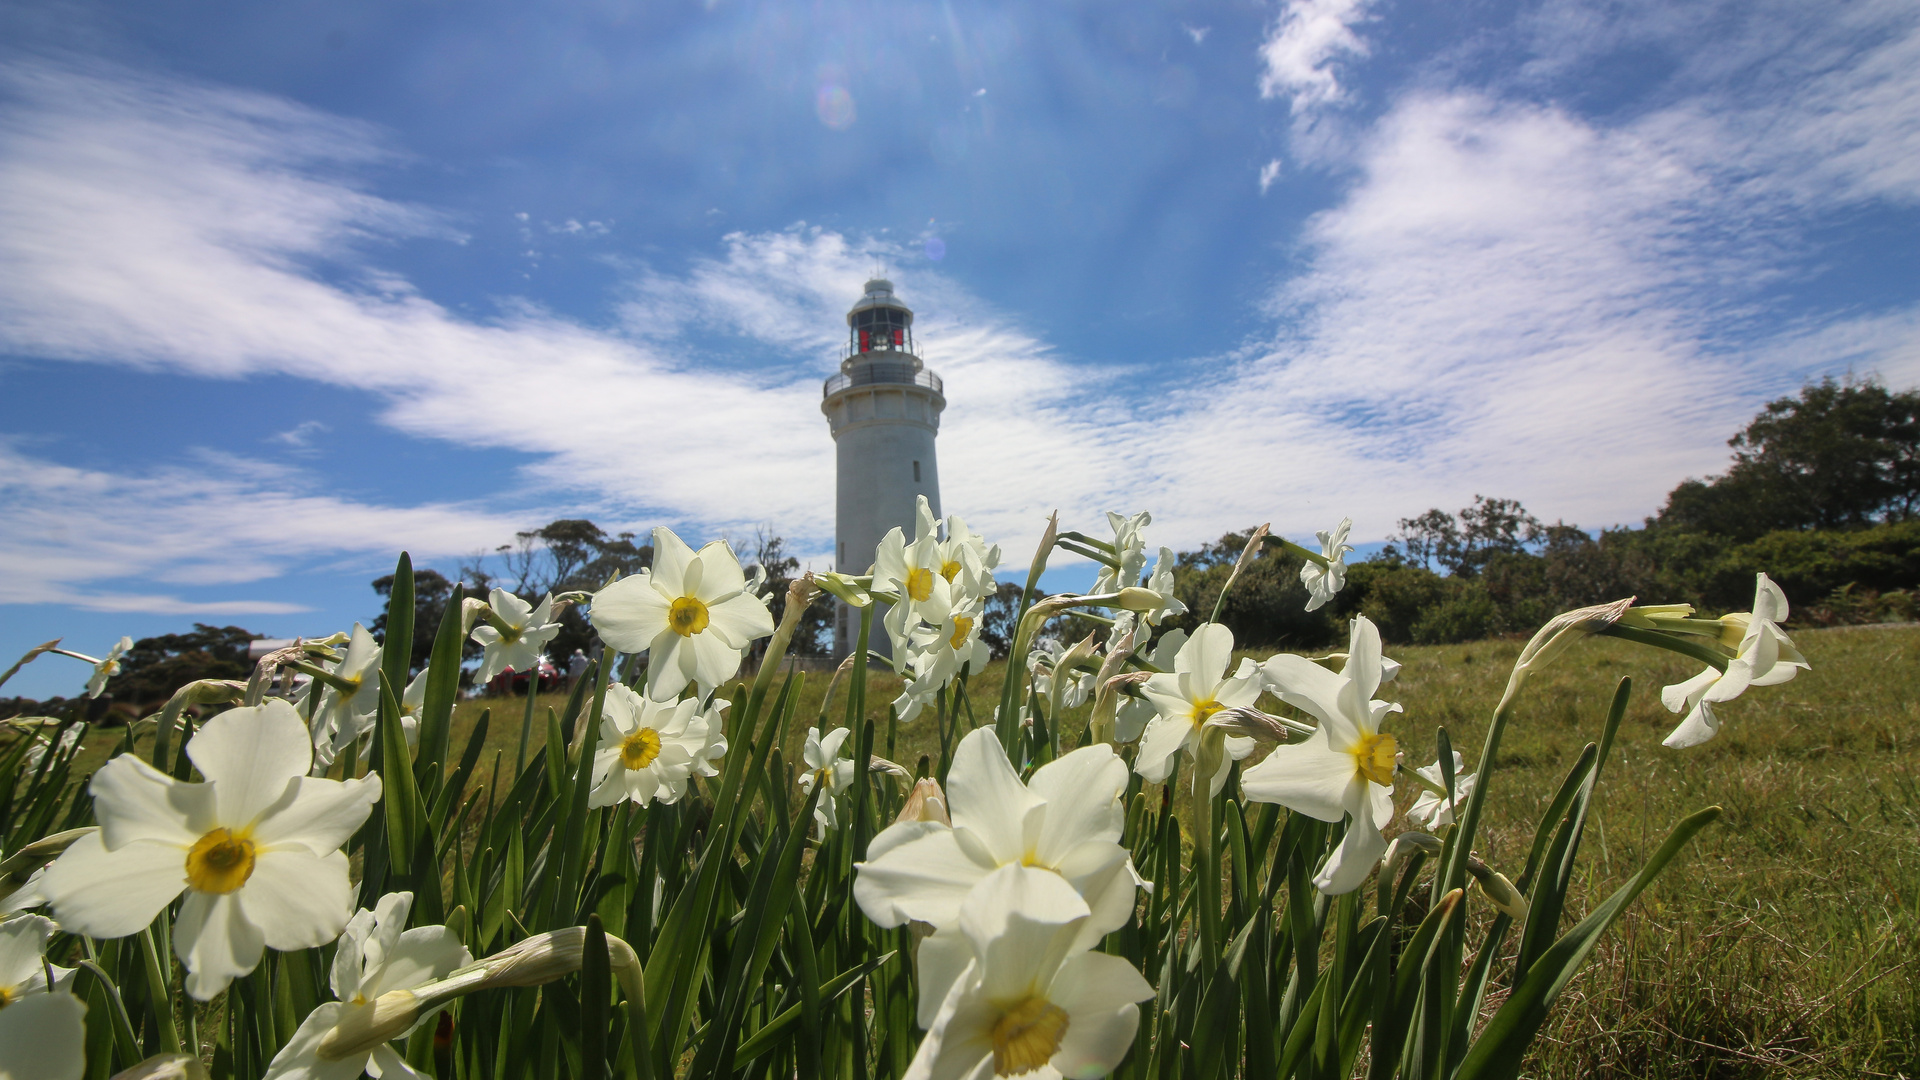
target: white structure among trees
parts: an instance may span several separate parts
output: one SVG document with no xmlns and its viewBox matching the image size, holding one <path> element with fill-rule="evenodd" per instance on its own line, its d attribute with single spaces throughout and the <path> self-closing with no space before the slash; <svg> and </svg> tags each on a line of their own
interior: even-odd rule
<svg viewBox="0 0 1920 1080">
<path fill-rule="evenodd" d="M 917 357 L 912 334 L 913 313 L 894 296 L 892 282 L 878 277 L 866 283 L 864 296 L 848 312 L 849 342 L 839 373 L 824 382 L 822 407 L 837 445 L 836 570 L 854 575 L 867 573 L 879 542 L 888 530 L 898 526 L 911 535 L 915 526 L 916 496 L 925 495 L 936 517 L 941 513 L 935 443 L 940 415 L 946 403 L 940 378 Z M 858 633 L 857 617 L 845 604 L 838 604 L 834 624 L 834 656 L 839 659 L 852 650 Z M 886 654 L 889 640 L 878 624 L 882 611 L 875 611 L 870 648 Z"/>
</svg>

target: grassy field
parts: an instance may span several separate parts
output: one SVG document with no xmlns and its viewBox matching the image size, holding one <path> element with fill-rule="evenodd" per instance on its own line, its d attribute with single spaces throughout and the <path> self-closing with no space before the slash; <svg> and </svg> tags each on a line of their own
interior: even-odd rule
<svg viewBox="0 0 1920 1080">
<path fill-rule="evenodd" d="M 1505 738 L 1480 851 L 1495 868 L 1516 874 L 1538 814 L 1587 741 L 1594 739 L 1618 679 L 1634 679 L 1633 700 L 1602 781 L 1583 852 L 1574 918 L 1625 880 L 1680 817 L 1714 803 L 1727 811 L 1624 918 L 1566 994 L 1526 1073 L 1538 1077 L 1920 1077 L 1920 697 L 1920 628 L 1909 625 L 1800 631 L 1795 637 L 1814 667 L 1786 686 L 1761 688 L 1722 708 L 1721 737 L 1689 752 L 1670 751 L 1659 744 L 1676 719 L 1658 705 L 1659 687 L 1693 673 L 1680 658 L 1604 638 L 1586 642 L 1529 685 Z M 1444 724 L 1473 767 L 1489 714 L 1520 645 L 1493 641 L 1457 646 L 1389 649 L 1406 666 L 1381 695 L 1403 703 L 1407 712 L 1390 723 L 1411 760 L 1432 761 L 1435 729 Z M 452 744 L 458 754 L 483 710 L 492 709 L 480 778 L 498 751 L 508 772 L 520 747 L 524 701 L 497 699 L 460 704 Z M 931 716 L 901 728 L 891 756 L 911 769 L 921 753 L 938 753 Z M 975 716 L 989 720 L 1002 672 L 999 664 L 974 681 Z M 805 675 L 799 717 L 817 717 L 829 674 Z M 900 688 L 899 679 L 875 673 L 866 699 L 879 716 Z M 547 707 L 564 708 L 563 695 L 540 697 L 527 753 L 544 747 Z M 799 762 L 803 725 L 784 740 L 788 767 Z M 847 682 L 840 681 L 827 726 L 840 724 Z M 1414 795 L 1402 784 L 1402 809 Z"/>
</svg>

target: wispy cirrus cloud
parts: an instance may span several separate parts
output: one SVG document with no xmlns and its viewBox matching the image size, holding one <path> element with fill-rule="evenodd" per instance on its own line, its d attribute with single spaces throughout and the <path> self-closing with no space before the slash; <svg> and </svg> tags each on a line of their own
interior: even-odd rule
<svg viewBox="0 0 1920 1080">
<path fill-rule="evenodd" d="M 1288 99 L 1295 115 L 1340 101 L 1348 92 L 1336 68 L 1342 60 L 1367 57 L 1370 50 L 1366 41 L 1354 31 L 1354 26 L 1368 18 L 1371 0 L 1287 0 L 1258 49 L 1262 67 L 1259 84 L 1261 97 Z"/>
</svg>

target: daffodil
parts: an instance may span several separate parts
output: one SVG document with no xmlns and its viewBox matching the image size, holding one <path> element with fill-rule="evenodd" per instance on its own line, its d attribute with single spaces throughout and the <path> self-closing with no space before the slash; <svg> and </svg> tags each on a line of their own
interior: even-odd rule
<svg viewBox="0 0 1920 1080">
<path fill-rule="evenodd" d="M 1093 690 L 1094 672 L 1090 642 L 1077 643 L 1070 647 L 1053 638 L 1045 638 L 1029 654 L 1028 664 L 1037 694 L 1051 704 L 1058 694 L 1058 705 L 1065 708 L 1076 708 L 1085 703 Z"/>
<path fill-rule="evenodd" d="M 65 929 L 97 938 L 120 938 L 141 931 L 177 897 L 186 894 L 172 929 L 175 951 L 188 970 L 187 989 L 197 1000 L 210 1000 L 233 978 L 254 970 L 266 946 L 285 951 L 317 947 L 336 938 L 352 913 L 347 856 L 339 849 L 367 818 L 382 789 L 378 775 L 342 782 L 308 776 L 314 754 L 306 731 L 290 704 L 270 700 L 262 706 L 234 708 L 211 718 L 186 745 L 186 753 L 206 782 L 180 783 L 132 755 L 117 756 L 96 772 L 90 786 L 100 830 L 76 840 L 46 872 L 38 887 Z"/>
<path fill-rule="evenodd" d="M 999 565 L 1002 551 L 998 545 L 990 545 L 982 534 L 971 532 L 960 515 L 952 514 L 946 520 L 946 538 L 939 543 L 940 574 L 954 587 L 956 604 L 972 601 L 983 601 L 994 593 L 995 583 L 992 571 Z"/>
<path fill-rule="evenodd" d="M 1342 520 L 1331 532 L 1321 531 L 1316 534 L 1326 561 L 1324 565 L 1309 559 L 1301 567 L 1300 578 L 1310 594 L 1306 610 L 1313 611 L 1325 605 L 1343 588 L 1346 574 L 1345 557 L 1354 550 L 1347 541 L 1352 525 L 1351 518 Z"/>
<path fill-rule="evenodd" d="M 329 684 L 313 717 L 311 729 L 317 763 L 323 767 L 331 764 L 338 752 L 370 730 L 379 704 L 382 649 L 364 627 L 355 623 L 345 656 L 329 670 L 331 675 L 352 689 Z"/>
<path fill-rule="evenodd" d="M 1206 778 L 1210 794 L 1219 794 L 1233 761 L 1245 758 L 1255 748 L 1254 740 L 1206 730 L 1206 721 L 1223 709 L 1254 705 L 1262 691 L 1257 665 L 1247 658 L 1229 675 L 1234 643 L 1232 631 L 1218 623 L 1204 623 L 1182 644 L 1174 657 L 1173 671 L 1152 675 L 1140 689 L 1157 713 L 1142 732 L 1135 770 L 1150 783 L 1168 781 L 1182 750 L 1195 758 L 1197 764 L 1205 757 L 1217 759 Z M 1213 739 L 1221 740 L 1217 755 L 1205 744 Z"/>
<path fill-rule="evenodd" d="M 1150 594 L 1151 599 L 1144 603 L 1140 599 L 1131 600 L 1147 625 L 1157 625 L 1165 618 L 1183 614 L 1189 609 L 1175 594 L 1174 568 L 1177 561 L 1171 548 L 1161 547 L 1154 568 L 1143 585 L 1132 591 Z"/>
<path fill-rule="evenodd" d="M 907 665 L 913 676 L 893 703 L 901 723 L 912 721 L 925 705 L 956 678 L 964 666 L 976 673 L 984 670 L 990 657 L 989 650 L 980 637 L 982 606 L 977 603 L 964 609 L 952 611 L 939 626 L 922 629 L 914 633 L 907 656 Z"/>
<path fill-rule="evenodd" d="M 916 537 L 910 544 L 898 526 L 884 535 L 876 551 L 873 575 L 874 587 L 896 590 L 900 597 L 888 610 L 882 621 L 890 636 L 895 669 L 903 672 L 912 634 L 922 622 L 937 626 L 944 622 L 954 606 L 954 578 L 958 577 L 962 566 L 955 564 L 951 576 L 937 534 L 937 522 L 924 495 L 916 501 Z"/>
<path fill-rule="evenodd" d="M 1085 901 L 1060 877 L 1016 864 L 999 868 L 970 893 L 958 915 L 956 930 L 924 941 L 921 966 L 922 1022 L 929 1029 L 906 1073 L 907 1080 L 985 1080 L 989 1077 L 1099 1077 L 1111 1072 L 1131 1049 L 1138 1024 L 1138 1003 L 1154 996 L 1153 987 L 1123 958 L 1085 949 L 1085 924 L 1093 917 Z M 951 947 L 930 949 L 937 939 L 951 940 Z"/>
<path fill-rule="evenodd" d="M 85 1004 L 69 993 L 43 993 L 30 996 L 0 1010 L 0 1080 L 80 1080 L 85 1073 Z"/>
<path fill-rule="evenodd" d="M 1711 706 L 1739 697 L 1748 687 L 1776 685 L 1791 680 L 1799 670 L 1811 667 L 1778 624 L 1787 618 L 1789 610 L 1784 592 L 1763 572 L 1757 575 L 1753 611 L 1723 615 L 1720 643 L 1736 652 L 1723 672 L 1711 666 L 1691 679 L 1663 688 L 1662 701 L 1671 712 L 1687 711 L 1681 722 L 1662 743 L 1670 748 L 1686 748 L 1706 742 L 1716 735 L 1720 726 Z"/>
<path fill-rule="evenodd" d="M 1392 786 L 1399 748 L 1393 736 L 1379 731 L 1380 720 L 1400 706 L 1372 699 L 1382 680 L 1378 629 L 1362 615 L 1354 617 L 1347 659 L 1339 675 L 1301 656 L 1282 654 L 1270 658 L 1261 669 L 1268 685 L 1283 701 L 1311 713 L 1321 723 L 1303 742 L 1276 746 L 1266 759 L 1245 772 L 1243 784 L 1248 800 L 1279 804 L 1325 822 L 1351 818 L 1343 840 L 1314 879 L 1315 887 L 1327 894 L 1345 894 L 1359 887 L 1384 854 L 1387 844 L 1381 831 L 1393 816 Z"/>
<path fill-rule="evenodd" d="M 654 529 L 654 566 L 635 576 L 617 581 L 592 596 L 591 619 L 604 642 L 624 653 L 648 651 L 647 695 L 656 700 L 672 700 L 691 682 L 704 696 L 738 672 L 743 650 L 752 640 L 772 634 L 775 626 L 766 603 L 746 590 L 746 579 L 737 559 L 724 540 L 711 542 L 696 553 L 667 528 Z"/>
<path fill-rule="evenodd" d="M 869 918 L 885 928 L 916 920 L 939 928 L 953 925 L 969 892 L 1003 866 L 1020 865 L 1052 872 L 1083 896 L 1090 912 L 1088 945 L 1125 924 L 1133 912 L 1139 879 L 1120 840 L 1125 822 L 1123 798 L 1127 783 L 1126 765 L 1103 743 L 1079 748 L 1039 768 L 1024 786 L 990 727 L 969 732 L 956 750 L 947 780 L 946 797 L 950 820 L 894 823 L 871 840 L 866 861 L 859 864 L 853 895 Z"/>
<path fill-rule="evenodd" d="M 505 671 L 537 671 L 538 661 L 546 646 L 563 628 L 552 616 L 553 597 L 546 594 L 537 605 L 531 605 L 507 590 L 496 588 L 491 591 L 486 607 L 490 612 L 483 623 L 474 627 L 471 637 L 483 646 L 482 664 L 474 682 L 483 685 Z"/>
<path fill-rule="evenodd" d="M 727 744 L 721 733 L 721 713 L 731 703 L 717 699 L 703 711 L 699 701 L 691 698 L 668 702 L 653 701 L 619 683 L 608 684 L 593 770 L 589 807 L 610 806 L 627 799 L 642 807 L 654 801 L 671 805 L 687 791 L 690 775 L 714 775 L 709 762 L 725 753 Z"/>
<path fill-rule="evenodd" d="M 12 915 L 0 921 L 0 1009 L 13 1005 L 30 995 L 69 991 L 75 969 L 50 964 L 43 958 L 48 941 L 59 928 L 52 920 L 36 915 Z"/>
<path fill-rule="evenodd" d="M 420 722 L 423 714 L 429 669 L 424 667 L 408 683 L 398 703 L 400 710 L 400 722 L 409 748 L 418 748 Z"/>
<path fill-rule="evenodd" d="M 1455 812 L 1471 793 L 1476 783 L 1476 775 L 1464 773 L 1464 757 L 1457 751 L 1453 751 L 1454 792 L 1451 801 L 1444 798 L 1432 788 L 1444 789 L 1444 777 L 1440 761 L 1436 760 L 1432 765 L 1420 767 L 1414 770 L 1418 775 L 1431 783 L 1433 788 L 1422 787 L 1421 792 L 1407 812 L 1407 817 L 1429 829 L 1436 829 L 1455 822 Z"/>
<path fill-rule="evenodd" d="M 803 762 L 806 768 L 797 781 L 803 793 L 810 795 L 817 784 L 824 784 L 814 812 L 817 836 L 824 839 L 826 832 L 838 827 L 836 796 L 851 788 L 856 776 L 854 761 L 840 757 L 840 752 L 851 733 L 851 728 L 838 728 L 822 736 L 819 728 L 809 728 L 803 751 Z"/>
<path fill-rule="evenodd" d="M 383 895 L 374 912 L 362 908 L 349 922 L 336 945 L 330 983 L 337 1000 L 316 1006 L 270 1064 L 262 1080 L 354 1080 L 364 1072 L 384 1079 L 421 1077 L 386 1040 L 339 1054 L 328 1042 L 328 1034 L 342 1025 L 353 1031 L 367 1021 L 381 996 L 396 990 L 410 990 L 442 978 L 471 962 L 471 956 L 456 935 L 443 926 L 405 928 L 413 897 L 409 891 Z M 411 1027 L 425 1017 L 414 1015 Z"/>
<path fill-rule="evenodd" d="M 107 656 L 96 663 L 86 685 L 86 696 L 90 698 L 98 698 L 104 691 L 109 680 L 121 670 L 120 657 L 132 648 L 133 642 L 129 636 L 123 636 L 110 650 Z"/>
<path fill-rule="evenodd" d="M 1114 742 L 1125 744 L 1139 740 L 1147 725 L 1158 713 L 1154 703 L 1143 695 L 1123 697 L 1117 708 L 1114 734 Z M 1159 638 L 1153 645 L 1149 658 L 1154 667 L 1163 672 L 1173 670 L 1176 658 L 1189 637 L 1185 629 L 1175 629 Z M 1145 629 L 1144 619 L 1135 629 L 1137 634 Z M 1120 622 L 1116 619 L 1116 632 L 1120 631 Z"/>
<path fill-rule="evenodd" d="M 68 726 L 57 736 L 57 742 L 52 742 L 40 736 L 33 736 L 34 742 L 28 749 L 23 761 L 23 768 L 29 772 L 36 771 L 50 750 L 55 753 L 56 759 L 69 753 L 80 743 L 83 736 L 84 723 L 76 723 Z"/>
</svg>

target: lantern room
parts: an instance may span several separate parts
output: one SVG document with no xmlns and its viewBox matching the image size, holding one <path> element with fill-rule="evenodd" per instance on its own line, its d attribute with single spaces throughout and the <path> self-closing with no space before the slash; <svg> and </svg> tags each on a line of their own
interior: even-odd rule
<svg viewBox="0 0 1920 1080">
<path fill-rule="evenodd" d="M 850 331 L 849 352 L 853 355 L 877 352 L 899 352 L 912 354 L 914 350 L 911 328 L 913 312 L 894 297 L 892 282 L 876 277 L 865 284 L 864 295 L 846 315 Z"/>
</svg>

